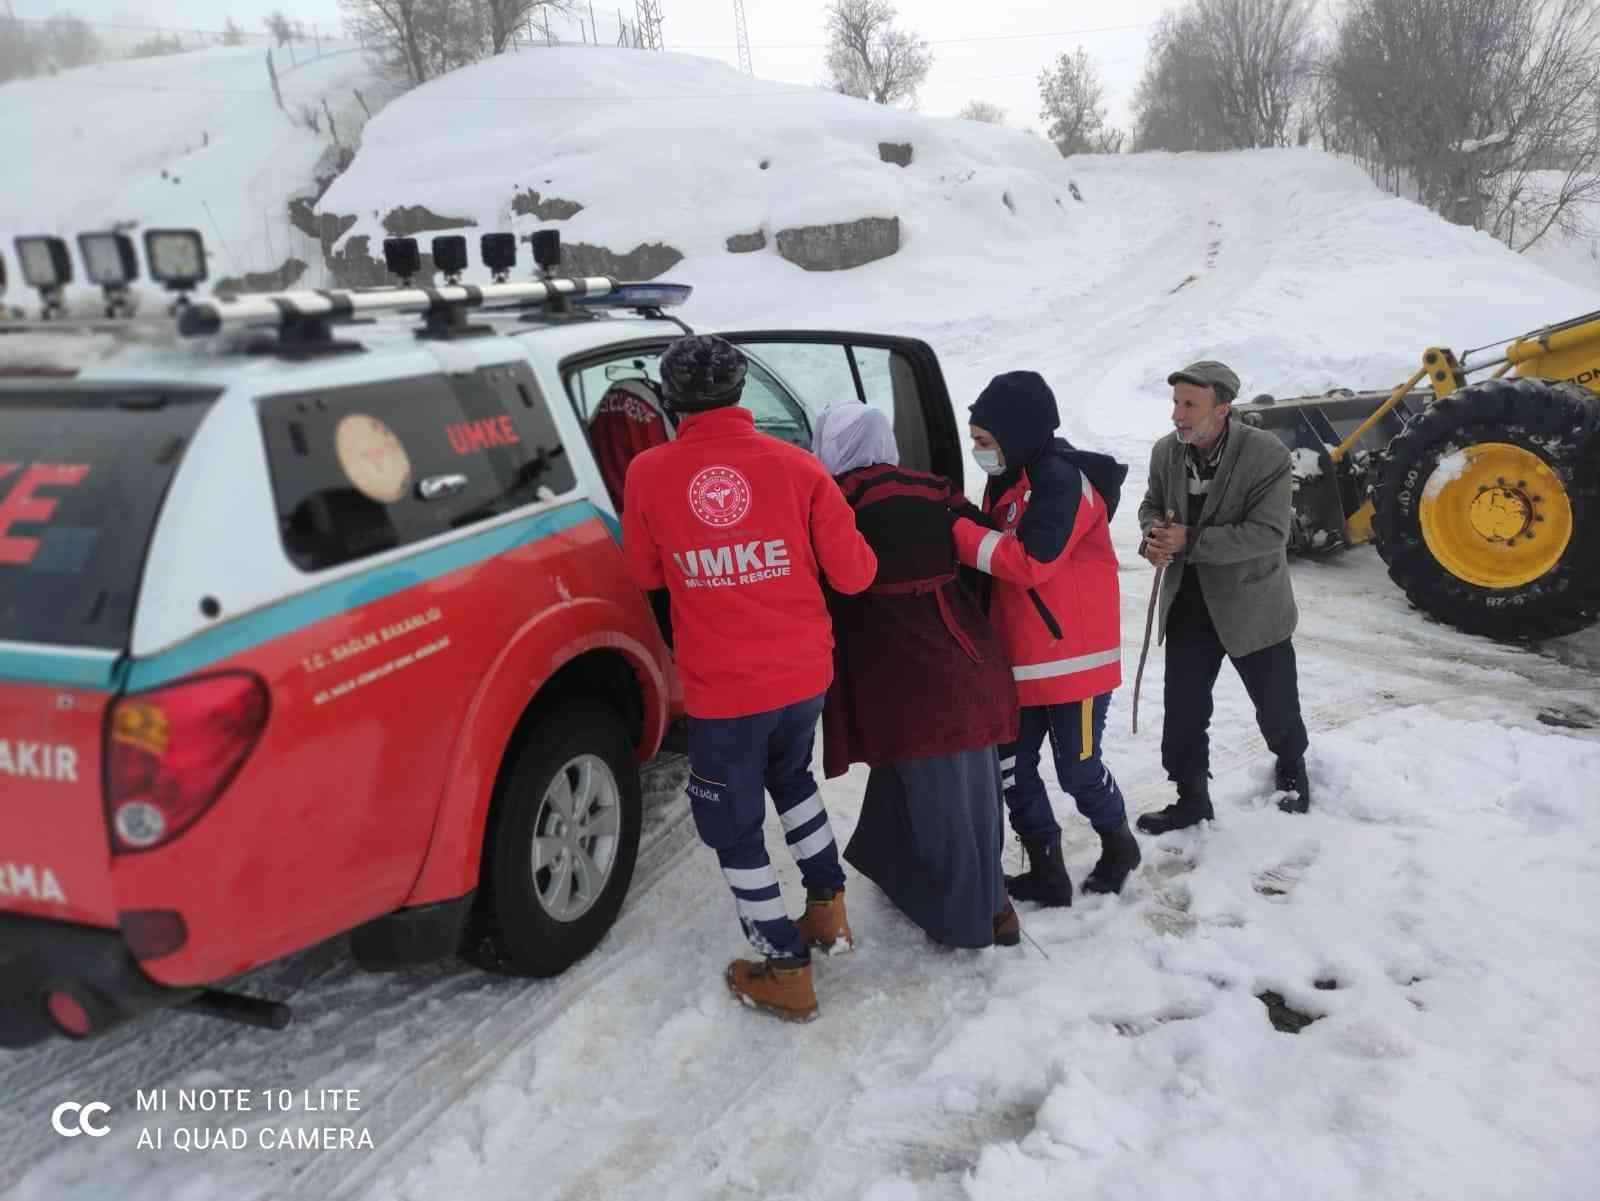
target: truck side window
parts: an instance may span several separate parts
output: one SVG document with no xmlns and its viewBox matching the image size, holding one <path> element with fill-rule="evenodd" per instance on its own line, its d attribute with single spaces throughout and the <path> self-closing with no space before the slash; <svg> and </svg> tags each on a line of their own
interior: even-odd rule
<svg viewBox="0 0 1600 1201">
<path fill-rule="evenodd" d="M 462 376 L 428 376 L 262 399 L 259 411 L 284 548 L 291 561 L 304 571 L 320 570 L 430 538 L 529 505 L 554 500 L 574 489 L 574 472 L 530 372 L 498 366 Z"/>
</svg>

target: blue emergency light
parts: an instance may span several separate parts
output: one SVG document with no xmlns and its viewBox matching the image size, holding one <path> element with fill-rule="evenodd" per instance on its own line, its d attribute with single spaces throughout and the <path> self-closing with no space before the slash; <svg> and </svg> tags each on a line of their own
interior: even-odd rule
<svg viewBox="0 0 1600 1201">
<path fill-rule="evenodd" d="M 692 286 L 667 283 L 625 283 L 618 285 L 608 293 L 597 296 L 573 297 L 573 304 L 605 307 L 648 308 L 662 308 L 675 307 L 686 303 L 692 292 Z"/>
</svg>

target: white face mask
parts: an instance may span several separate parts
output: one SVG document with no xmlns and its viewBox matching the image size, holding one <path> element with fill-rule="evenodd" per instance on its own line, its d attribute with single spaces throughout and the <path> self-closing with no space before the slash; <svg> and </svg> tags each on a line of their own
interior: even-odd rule
<svg viewBox="0 0 1600 1201">
<path fill-rule="evenodd" d="M 974 460 L 987 475 L 996 476 L 1004 473 L 1005 467 L 1001 459 L 1001 455 L 998 449 L 975 448 L 972 453 Z"/>
</svg>

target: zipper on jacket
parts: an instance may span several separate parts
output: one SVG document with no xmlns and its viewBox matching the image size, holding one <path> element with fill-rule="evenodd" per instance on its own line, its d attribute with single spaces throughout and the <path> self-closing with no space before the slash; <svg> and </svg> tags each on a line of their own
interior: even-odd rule
<svg viewBox="0 0 1600 1201">
<path fill-rule="evenodd" d="M 1027 593 L 1040 617 L 1053 638 L 1059 640 L 1062 636 L 1062 630 L 1050 609 L 1043 600 L 1036 588 L 1028 588 Z"/>
</svg>

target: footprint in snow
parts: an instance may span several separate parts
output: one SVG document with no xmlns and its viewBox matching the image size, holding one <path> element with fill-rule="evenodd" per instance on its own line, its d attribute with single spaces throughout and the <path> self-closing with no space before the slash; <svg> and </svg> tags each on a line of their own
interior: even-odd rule
<svg viewBox="0 0 1600 1201">
<path fill-rule="evenodd" d="M 1293 853 L 1277 864 L 1257 872 L 1252 879 L 1253 888 L 1259 894 L 1270 899 L 1280 898 L 1288 896 L 1317 860 L 1320 854 L 1320 841 L 1310 840 L 1300 845 Z"/>
</svg>

